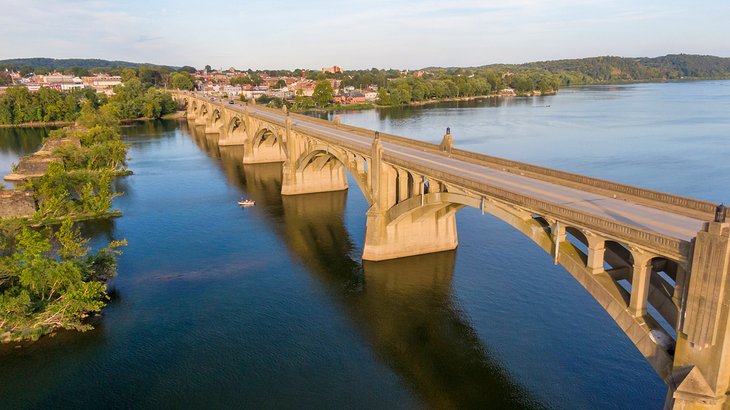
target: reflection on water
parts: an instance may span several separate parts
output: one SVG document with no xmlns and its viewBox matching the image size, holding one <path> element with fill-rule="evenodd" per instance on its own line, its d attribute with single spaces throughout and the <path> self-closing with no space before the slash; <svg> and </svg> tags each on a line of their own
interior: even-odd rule
<svg viewBox="0 0 730 410">
<path fill-rule="evenodd" d="M 20 157 L 31 154 L 40 148 L 42 140 L 47 136 L 50 129 L 46 128 L 0 128 L 0 184 L 7 188 L 12 188 L 14 184 L 2 180 L 2 177 L 10 173 L 13 164 L 17 164 Z"/>
</svg>

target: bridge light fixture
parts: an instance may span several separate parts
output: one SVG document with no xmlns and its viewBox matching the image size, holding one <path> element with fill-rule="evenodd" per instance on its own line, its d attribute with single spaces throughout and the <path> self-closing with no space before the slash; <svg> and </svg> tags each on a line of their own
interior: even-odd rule
<svg viewBox="0 0 730 410">
<path fill-rule="evenodd" d="M 725 222 L 727 210 L 727 209 L 722 203 L 716 207 L 716 211 L 715 215 L 714 222 L 718 222 L 721 223 Z"/>
</svg>

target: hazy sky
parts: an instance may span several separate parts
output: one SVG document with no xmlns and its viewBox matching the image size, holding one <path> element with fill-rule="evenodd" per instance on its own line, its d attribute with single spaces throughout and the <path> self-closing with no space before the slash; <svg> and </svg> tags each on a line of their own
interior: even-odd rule
<svg viewBox="0 0 730 410">
<path fill-rule="evenodd" d="M 0 0 L 0 59 L 24 57 L 97 58 L 201 67 L 208 64 L 216 68 L 317 68 L 336 64 L 347 68 L 420 68 L 430 66 L 473 66 L 494 63 L 511 63 L 604 55 L 631 56 L 656 56 L 671 53 L 711 54 L 730 57 L 730 1 L 558 0 L 511 0 L 489 1 L 460 0 L 418 1 L 386 0 L 353 1 L 301 0 L 292 2 L 277 0 L 222 1 L 152 0 Z"/>
</svg>

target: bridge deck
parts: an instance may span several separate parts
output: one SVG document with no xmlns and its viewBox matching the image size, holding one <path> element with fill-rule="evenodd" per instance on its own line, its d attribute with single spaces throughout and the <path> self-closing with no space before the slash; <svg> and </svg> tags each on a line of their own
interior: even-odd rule
<svg viewBox="0 0 730 410">
<path fill-rule="evenodd" d="M 441 154 L 390 142 L 383 142 L 384 153 L 414 164 L 424 165 L 479 183 L 497 187 L 575 209 L 582 212 L 606 218 L 641 229 L 688 241 L 695 237 L 705 221 L 636 203 L 618 199 L 566 186 L 500 170 L 495 168 L 448 157 Z M 292 120 L 292 126 L 299 131 L 316 136 L 320 135 L 332 139 L 336 139 L 362 148 L 363 152 L 369 152 L 373 138 L 346 130 L 339 129 L 334 125 L 326 125 L 314 120 L 310 121 L 299 116 Z M 264 119 L 281 123 L 285 120 L 285 114 L 249 105 L 250 114 Z M 230 105 L 229 108 L 242 112 L 247 109 L 239 105 Z"/>
</svg>

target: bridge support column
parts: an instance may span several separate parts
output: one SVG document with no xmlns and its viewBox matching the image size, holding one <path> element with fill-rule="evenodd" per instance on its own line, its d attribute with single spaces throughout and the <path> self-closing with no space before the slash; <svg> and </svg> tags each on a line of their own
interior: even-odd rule
<svg viewBox="0 0 730 410">
<path fill-rule="evenodd" d="M 391 167 L 382 163 L 382 146 L 377 138 L 373 145 L 371 165 L 371 178 L 373 205 L 367 212 L 366 233 L 362 259 L 376 261 L 393 259 L 455 249 L 458 244 L 455 215 L 455 211 L 441 205 L 432 205 L 422 206 L 394 221 L 388 210 L 398 202 L 400 187 L 396 182 L 403 174 Z M 402 185 L 407 187 L 407 174 Z"/>
<path fill-rule="evenodd" d="M 604 271 L 605 243 L 605 239 L 594 234 L 585 232 L 585 235 L 588 242 L 587 267 L 590 270 L 592 274 L 597 274 Z"/>
<path fill-rule="evenodd" d="M 247 138 L 243 145 L 244 149 L 243 164 L 271 163 L 280 162 L 285 162 L 287 159 L 285 154 L 282 148 L 282 144 L 274 141 L 255 141 L 251 138 Z"/>
<path fill-rule="evenodd" d="M 219 139 L 218 145 L 222 146 L 231 146 L 244 145 L 247 138 L 246 134 L 243 132 L 236 132 Z"/>
<path fill-rule="evenodd" d="M 311 167 L 306 167 L 302 170 L 297 169 L 288 163 L 285 163 L 283 168 L 282 195 L 293 195 L 315 193 L 347 190 L 348 186 L 345 168 L 339 163 L 331 163 L 325 165 L 317 170 L 316 165 Z"/>
<path fill-rule="evenodd" d="M 652 270 L 651 255 L 638 249 L 631 249 L 634 261 L 631 282 L 631 289 L 629 306 L 629 310 L 632 316 L 639 317 L 646 315 L 647 309 L 650 282 Z"/>
<path fill-rule="evenodd" d="M 375 205 L 367 211 L 366 233 L 362 259 L 373 261 L 386 260 L 456 249 L 458 245 L 455 212 L 435 212 L 425 216 L 409 215 L 397 222 L 388 223 L 387 211 L 383 212 Z"/>
<path fill-rule="evenodd" d="M 720 222 L 709 222 L 697 235 L 692 256 L 688 281 L 686 281 L 675 354 L 672 379 L 670 381 L 673 403 L 673 409 L 708 409 L 717 410 L 730 408 L 730 274 L 727 269 L 730 259 L 730 223 Z"/>
</svg>

